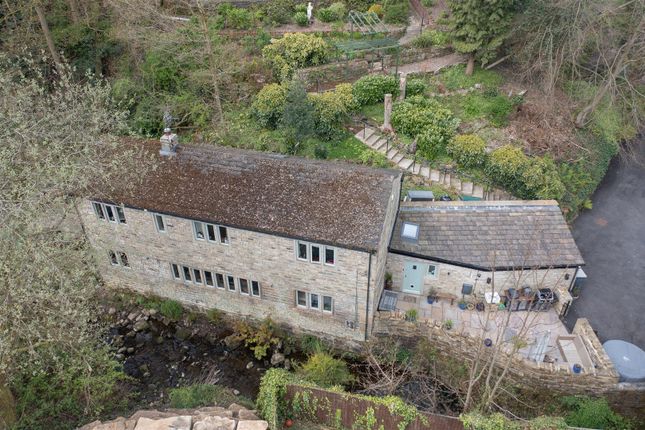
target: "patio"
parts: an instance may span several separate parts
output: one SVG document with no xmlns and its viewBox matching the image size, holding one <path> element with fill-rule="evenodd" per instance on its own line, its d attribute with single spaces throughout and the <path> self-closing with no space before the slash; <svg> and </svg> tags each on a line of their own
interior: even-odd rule
<svg viewBox="0 0 645 430">
<path fill-rule="evenodd" d="M 463 310 L 458 307 L 456 300 L 442 299 L 429 304 L 424 296 L 395 292 L 397 297 L 394 315 L 404 318 L 409 310 L 417 310 L 417 321 L 428 321 L 437 322 L 445 328 L 451 325 L 449 330 L 463 333 L 476 337 L 487 338 L 498 345 L 501 341 L 510 348 L 512 341 L 520 341 L 523 346 L 519 349 L 519 353 L 529 360 L 569 366 L 575 363 L 580 364 L 583 368 L 592 366 L 588 353 L 577 335 L 570 334 L 553 308 L 543 311 L 516 311 L 500 310 L 495 306 L 489 307 L 490 311 Z"/>
</svg>

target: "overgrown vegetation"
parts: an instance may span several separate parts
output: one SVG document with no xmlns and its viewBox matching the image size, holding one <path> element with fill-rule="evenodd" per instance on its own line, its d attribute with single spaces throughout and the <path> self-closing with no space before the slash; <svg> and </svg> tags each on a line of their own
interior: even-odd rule
<svg viewBox="0 0 645 430">
<path fill-rule="evenodd" d="M 212 406 L 217 405 L 225 408 L 234 403 L 236 403 L 249 408 L 253 408 L 253 402 L 243 397 L 234 395 L 228 388 L 217 385 L 207 384 L 195 384 L 189 386 L 174 388 L 169 391 L 170 406 L 173 408 L 184 409 L 198 408 L 204 406 Z"/>
<path fill-rule="evenodd" d="M 304 379 L 322 387 L 346 386 L 353 381 L 353 377 L 349 371 L 347 365 L 343 360 L 335 358 L 327 352 L 320 351 L 314 353 L 308 357 L 307 361 L 299 367 L 298 374 Z"/>
</svg>

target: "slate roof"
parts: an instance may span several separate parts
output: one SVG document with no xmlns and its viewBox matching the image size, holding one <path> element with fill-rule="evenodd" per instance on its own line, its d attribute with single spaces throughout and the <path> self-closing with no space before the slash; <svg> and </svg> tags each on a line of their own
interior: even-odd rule
<svg viewBox="0 0 645 430">
<path fill-rule="evenodd" d="M 483 270 L 522 268 L 548 268 L 583 265 L 584 262 L 556 201 L 480 201 L 476 202 L 402 202 L 390 245 L 390 251 Z M 417 242 L 402 238 L 401 233 L 404 221 L 419 225 L 419 236 Z"/>
<path fill-rule="evenodd" d="M 118 204 L 227 226 L 367 251 L 376 251 L 384 226 L 386 211 L 395 180 L 400 181 L 401 172 L 385 169 L 376 169 L 348 163 L 315 160 L 209 145 L 179 145 L 175 157 L 159 156 L 159 141 L 131 141 L 131 143 L 143 147 L 142 155 L 156 159 L 156 168 L 147 170 L 139 183 L 111 192 L 106 200 Z"/>
</svg>

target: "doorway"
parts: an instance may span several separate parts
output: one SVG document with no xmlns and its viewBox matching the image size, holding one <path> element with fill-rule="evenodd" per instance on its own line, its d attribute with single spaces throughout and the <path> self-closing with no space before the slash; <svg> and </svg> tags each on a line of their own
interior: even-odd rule
<svg viewBox="0 0 645 430">
<path fill-rule="evenodd" d="M 423 289 L 423 283 L 424 275 L 427 269 L 425 264 L 422 264 L 414 262 L 407 262 L 405 263 L 403 280 L 402 291 L 406 293 L 421 294 Z"/>
</svg>

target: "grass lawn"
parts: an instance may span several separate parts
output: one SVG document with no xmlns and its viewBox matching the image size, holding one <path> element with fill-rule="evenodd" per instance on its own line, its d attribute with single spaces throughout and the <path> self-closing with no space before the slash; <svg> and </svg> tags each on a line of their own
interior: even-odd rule
<svg viewBox="0 0 645 430">
<path fill-rule="evenodd" d="M 324 426 L 322 425 L 309 422 L 301 421 L 297 421 L 293 423 L 295 424 L 289 429 L 294 430 L 334 430 L 330 427 Z"/>
<path fill-rule="evenodd" d="M 368 148 L 354 136 L 348 136 L 346 139 L 335 142 L 327 143 L 328 153 L 328 158 L 331 159 L 354 160 L 358 160 L 363 152 L 370 149 Z"/>
<path fill-rule="evenodd" d="M 361 114 L 379 124 L 382 124 L 384 120 L 384 105 L 382 102 L 376 104 L 364 106 L 361 109 Z"/>
</svg>

